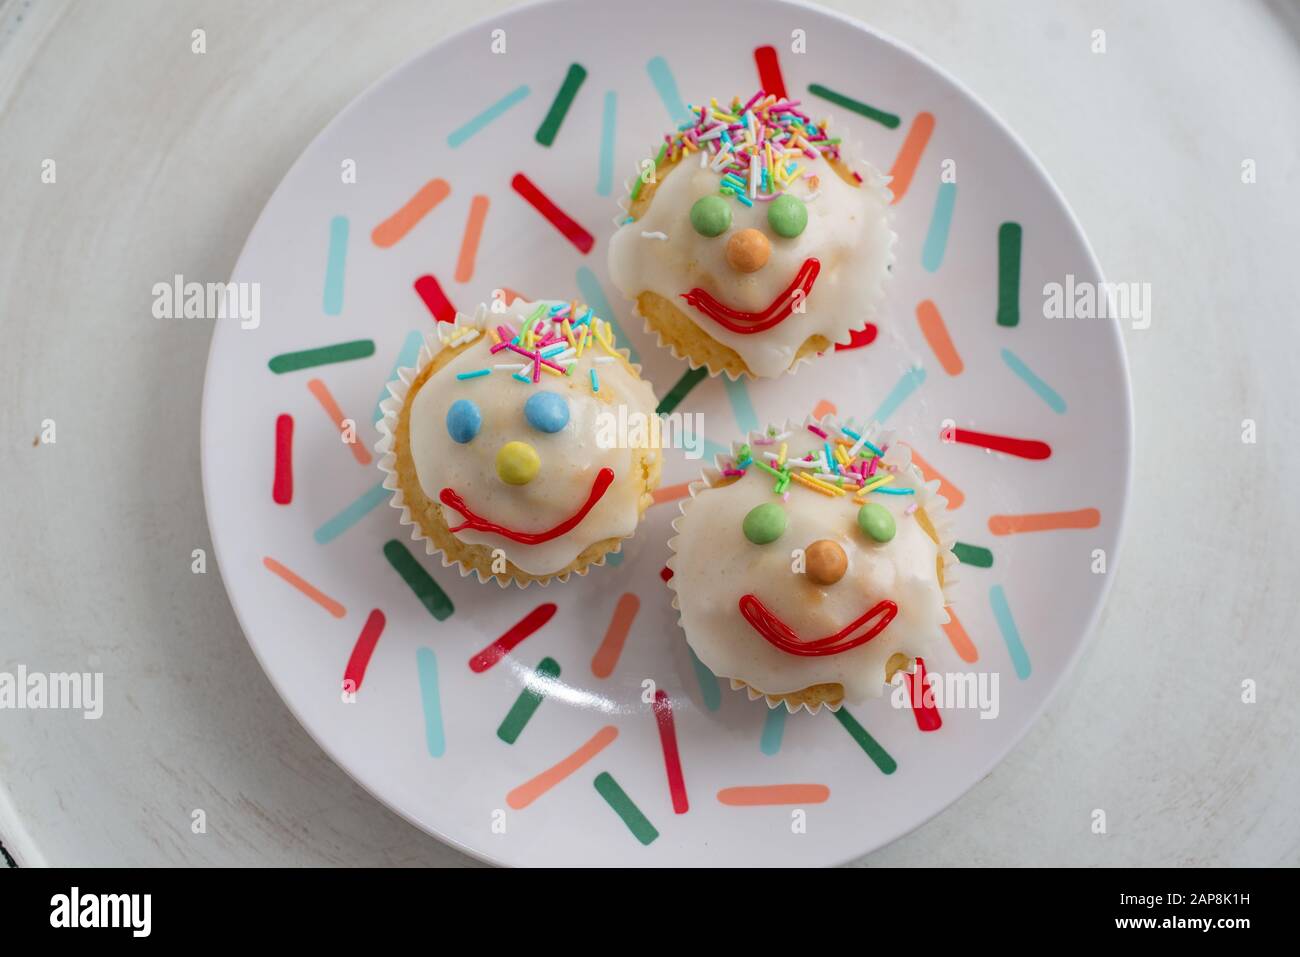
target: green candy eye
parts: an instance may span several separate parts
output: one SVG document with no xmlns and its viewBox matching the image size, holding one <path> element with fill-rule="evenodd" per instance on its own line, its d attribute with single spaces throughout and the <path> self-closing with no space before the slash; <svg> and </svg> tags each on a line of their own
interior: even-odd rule
<svg viewBox="0 0 1300 957">
<path fill-rule="evenodd" d="M 775 503 L 766 503 L 749 510 L 743 521 L 743 531 L 745 536 L 752 544 L 763 545 L 776 541 L 785 531 L 787 524 L 787 517 L 783 508 Z"/>
<path fill-rule="evenodd" d="M 730 227 L 732 219 L 731 209 L 725 199 L 716 195 L 709 195 L 701 198 L 694 203 L 690 211 L 690 220 L 693 227 L 699 234 L 708 237 L 715 237 L 723 233 Z"/>
<path fill-rule="evenodd" d="M 896 520 L 890 511 L 881 505 L 873 503 L 863 504 L 857 516 L 857 523 L 862 532 L 875 542 L 886 543 L 892 540 L 896 533 Z"/>
<path fill-rule="evenodd" d="M 771 201 L 767 210 L 768 224 L 776 234 L 784 238 L 793 238 L 799 236 L 804 230 L 807 224 L 808 214 L 806 204 L 800 199 L 787 193 Z"/>
</svg>

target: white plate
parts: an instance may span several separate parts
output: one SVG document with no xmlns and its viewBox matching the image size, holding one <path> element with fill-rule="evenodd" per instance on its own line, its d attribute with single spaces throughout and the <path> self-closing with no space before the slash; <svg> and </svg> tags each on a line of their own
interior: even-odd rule
<svg viewBox="0 0 1300 957">
<path fill-rule="evenodd" d="M 510 864 L 642 864 L 819 865 L 844 861 L 879 847 L 929 818 L 983 777 L 1023 734 L 1081 651 L 1113 573 L 1130 476 L 1131 418 L 1125 356 L 1113 322 L 1043 318 L 1043 285 L 1102 278 L 1080 227 L 1040 167 L 999 121 L 944 72 L 863 26 L 827 12 L 765 0 L 745 6 L 701 0 L 666 0 L 636 16 L 599 0 L 568 0 L 514 10 L 445 41 L 392 73 L 354 102 L 313 142 L 278 187 L 250 236 L 232 278 L 261 284 L 261 326 L 218 322 L 205 385 L 202 440 L 205 495 L 222 574 L 249 641 L 279 693 L 315 739 L 378 798 L 419 826 L 483 859 Z M 385 557 L 386 541 L 410 542 L 394 511 L 376 495 L 378 468 L 358 462 L 308 383 L 319 379 L 371 447 L 377 402 L 407 338 L 433 321 L 413 282 L 429 273 L 462 310 L 507 287 L 530 296 L 607 300 L 660 396 L 686 371 L 642 333 L 605 279 L 604 257 L 621 186 L 674 120 L 678 98 L 749 96 L 759 84 L 755 49 L 774 45 L 785 85 L 889 171 L 934 118 L 911 183 L 897 204 L 898 260 L 882 334 L 869 346 L 828 356 L 792 377 L 733 388 L 711 379 L 692 389 L 680 409 L 702 412 L 719 447 L 746 427 L 803 413 L 826 401 L 860 420 L 889 405 L 887 421 L 964 494 L 954 516 L 959 540 L 992 551 L 992 567 L 963 566 L 957 612 L 979 660 L 966 662 L 947 644 L 928 662 L 932 673 L 976 671 L 999 676 L 999 716 L 945 706 L 939 731 L 921 732 L 912 712 L 883 700 L 850 711 L 897 767 L 888 775 L 832 715 L 778 717 L 694 669 L 660 578 L 675 503 L 656 505 L 617 565 L 545 590 L 485 587 L 410 549 L 455 605 L 450 618 L 435 619 Z M 512 745 L 497 735 L 533 668 L 548 656 L 561 666 L 560 677 Z M 646 680 L 670 695 L 688 809 L 673 804 L 655 712 L 642 698 Z M 1009 221 L 1022 227 L 1017 326 L 999 325 L 999 230 Z M 961 429 L 1046 441 L 1052 456 L 1038 461 L 939 441 L 945 418 Z M 377 246 L 371 233 L 432 179 L 446 180 L 451 192 L 392 246 Z M 618 735 L 576 771 L 520 809 L 507 796 L 609 728 Z M 511 185 L 521 172 L 596 238 L 587 255 L 562 236 Z M 490 669 L 476 674 L 469 659 L 542 603 L 556 604 L 554 617 Z M 591 663 L 622 594 L 636 595 L 640 606 L 612 675 L 596 678 Z M 353 340 L 373 341 L 372 356 L 276 375 L 271 357 Z M 1094 510 L 1094 527 L 998 535 L 999 516 Z M 386 620 L 354 701 L 344 701 L 340 683 L 374 609 Z M 719 799 L 724 788 L 815 784 L 792 805 L 736 806 Z M 550 147 L 536 137 L 573 62 L 587 73 Z M 292 502 L 273 501 L 277 420 L 292 416 Z M 483 195 L 489 206 L 471 278 L 455 278 L 472 199 Z M 944 362 L 920 328 L 917 305 L 935 303 L 963 368 Z M 595 785 L 608 774 L 655 830 L 629 826 Z M 892 127 L 810 94 L 820 84 L 900 118 Z M 270 557 L 341 605 L 339 618 L 266 567 Z M 672 452 L 664 468 L 667 485 L 695 478 L 701 465 Z M 927 239 L 937 207 L 954 198 L 945 251 Z M 1007 349 L 1065 404 L 1054 406 L 1010 367 Z M 994 608 L 1003 595 L 1024 651 L 1018 662 Z M 474 128 L 471 119 L 506 98 L 497 116 Z M 604 152 L 606 117 L 612 116 L 612 155 Z"/>
</svg>

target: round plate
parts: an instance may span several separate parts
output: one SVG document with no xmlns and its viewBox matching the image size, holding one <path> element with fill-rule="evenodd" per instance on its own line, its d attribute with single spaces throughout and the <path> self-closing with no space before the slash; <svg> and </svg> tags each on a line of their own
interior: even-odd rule
<svg viewBox="0 0 1300 957">
<path fill-rule="evenodd" d="M 1100 282 L 1100 269 L 1063 199 L 1016 138 L 950 76 L 888 39 L 830 12 L 764 0 L 745 8 L 709 0 L 665 0 L 637 19 L 601 0 L 568 0 L 518 9 L 465 31 L 400 67 L 355 101 L 307 149 L 268 202 L 241 255 L 232 281 L 260 284 L 260 323 L 220 320 L 213 340 L 203 402 L 203 477 L 212 535 L 229 595 L 255 653 L 290 709 L 333 758 L 381 800 L 422 828 L 485 860 L 513 864 L 821 865 L 841 862 L 883 845 L 937 813 L 987 773 L 1024 733 L 1081 650 L 1113 574 L 1131 470 L 1131 417 L 1125 356 L 1112 320 L 1044 318 L 1045 284 Z M 662 499 L 615 562 L 565 584 L 521 589 L 482 585 L 424 555 L 388 504 L 371 451 L 384 384 L 450 303 L 466 311 L 504 289 L 533 298 L 581 298 L 617 322 L 661 397 L 688 371 L 646 336 L 605 277 L 605 252 L 625 182 L 683 112 L 683 100 L 750 95 L 759 85 L 800 99 L 895 179 L 898 245 L 888 313 L 856 343 L 775 382 L 685 381 L 678 411 L 702 413 L 710 456 L 747 428 L 834 407 L 842 417 L 881 418 L 912 444 L 951 497 L 962 560 L 955 626 L 927 665 L 931 675 L 971 673 L 992 701 L 939 701 L 940 727 L 891 696 L 834 714 L 774 713 L 694 665 L 661 579 L 676 500 L 704 462 L 669 452 Z"/>
</svg>

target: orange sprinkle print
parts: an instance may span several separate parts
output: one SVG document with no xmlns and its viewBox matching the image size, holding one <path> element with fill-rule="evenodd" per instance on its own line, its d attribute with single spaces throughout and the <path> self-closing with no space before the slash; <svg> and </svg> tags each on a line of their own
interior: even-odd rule
<svg viewBox="0 0 1300 957">
<path fill-rule="evenodd" d="M 923 477 L 926 481 L 939 481 L 939 493 L 947 498 L 950 511 L 959 507 L 964 503 L 964 493 L 954 485 L 923 458 L 913 446 L 909 446 L 912 452 L 911 461 L 921 470 Z"/>
<path fill-rule="evenodd" d="M 1029 532 L 1063 529 L 1085 529 L 1097 527 L 1100 523 L 1100 511 L 1094 508 L 1086 508 L 1072 511 L 1011 515 L 992 515 L 988 521 L 988 527 L 993 534 L 1006 535 Z"/>
<path fill-rule="evenodd" d="M 476 256 L 490 202 L 486 195 L 477 195 L 472 198 L 469 216 L 464 233 L 454 276 L 455 281 L 463 283 L 470 281 L 473 276 Z"/>
<path fill-rule="evenodd" d="M 719 802 L 728 806 L 757 806 L 824 803 L 829 798 L 830 790 L 827 786 L 818 784 L 788 784 L 783 785 L 749 786 L 733 787 L 720 790 L 717 795 Z"/>
<path fill-rule="evenodd" d="M 525 808 L 580 768 L 613 742 L 618 735 L 618 728 L 612 725 L 607 725 L 599 730 L 595 735 L 570 755 L 533 778 L 508 793 L 506 800 L 508 805 L 515 810 Z"/>
<path fill-rule="evenodd" d="M 964 364 L 953 343 L 941 314 L 933 301 L 927 299 L 918 304 L 916 308 L 917 320 L 923 335 L 945 371 L 952 376 L 960 375 L 964 368 Z"/>
<path fill-rule="evenodd" d="M 890 171 L 891 181 L 889 185 L 893 195 L 893 203 L 899 202 L 907 191 L 935 125 L 935 117 L 926 111 L 917 114 L 910 127 L 904 142 Z"/>
<path fill-rule="evenodd" d="M 264 557 L 263 562 L 264 566 L 314 602 L 318 604 L 336 618 L 342 618 L 346 613 L 344 606 L 337 601 L 320 591 L 288 568 L 270 557 Z"/>
<path fill-rule="evenodd" d="M 652 494 L 652 504 L 656 505 L 677 500 L 682 498 L 689 494 L 689 482 L 668 486 L 663 486 L 655 490 Z"/>
<path fill-rule="evenodd" d="M 451 192 L 448 184 L 444 179 L 436 178 L 427 182 L 418 192 L 390 217 L 373 229 L 371 236 L 373 244 L 382 248 L 389 248 L 399 241 Z"/>
<path fill-rule="evenodd" d="M 979 656 L 978 652 L 961 623 L 950 607 L 949 610 L 950 621 L 942 626 L 952 646 L 963 661 L 970 663 L 976 662 Z"/>
<path fill-rule="evenodd" d="M 355 421 L 346 419 L 337 403 L 325 384 L 320 379 L 313 379 L 308 382 L 308 388 L 317 399 L 340 431 L 341 436 L 350 426 L 355 434 L 356 427 Z M 346 442 L 358 464 L 369 465 L 371 461 L 370 453 L 362 443 L 356 440 L 355 435 L 352 441 Z"/>
</svg>

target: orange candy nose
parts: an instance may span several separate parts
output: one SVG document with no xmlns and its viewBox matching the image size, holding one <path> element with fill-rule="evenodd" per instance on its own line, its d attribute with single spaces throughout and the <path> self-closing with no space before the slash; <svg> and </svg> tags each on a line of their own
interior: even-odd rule
<svg viewBox="0 0 1300 957">
<path fill-rule="evenodd" d="M 844 549 L 836 542 L 829 540 L 820 540 L 809 545 L 805 551 L 805 573 L 810 580 L 819 585 L 830 586 L 841 580 L 847 571 L 848 559 Z"/>
<path fill-rule="evenodd" d="M 733 234 L 727 242 L 726 255 L 729 264 L 738 271 L 748 273 L 761 269 L 768 261 L 771 251 L 770 243 L 765 234 L 755 228 L 746 228 Z"/>
</svg>

